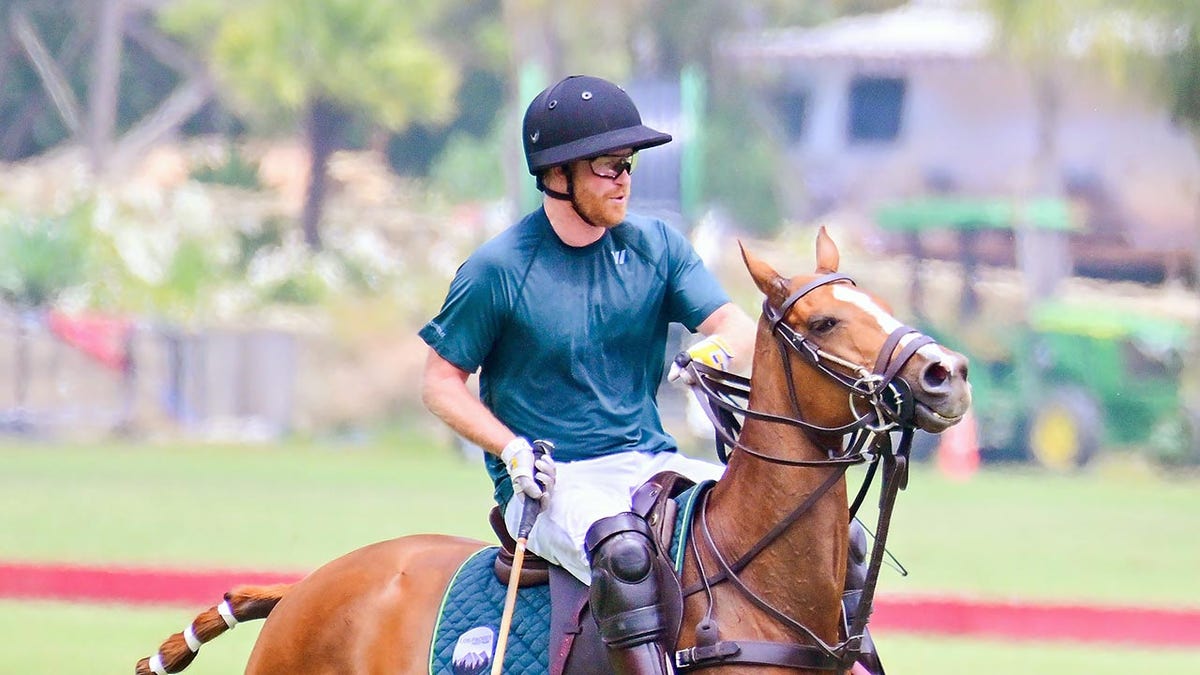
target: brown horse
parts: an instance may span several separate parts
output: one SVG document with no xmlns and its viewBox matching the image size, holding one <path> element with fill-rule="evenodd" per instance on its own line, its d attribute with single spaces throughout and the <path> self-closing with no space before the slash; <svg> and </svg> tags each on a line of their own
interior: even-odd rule
<svg viewBox="0 0 1200 675">
<path fill-rule="evenodd" d="M 726 434 L 732 452 L 724 476 L 697 505 L 683 571 L 684 617 L 674 656 L 683 669 L 714 668 L 724 673 L 848 671 L 858 655 L 883 546 L 875 545 L 859 617 L 849 628 L 841 623 L 842 594 L 847 565 L 850 509 L 844 472 L 849 465 L 866 461 L 884 463 L 883 514 L 904 479 L 905 452 L 891 452 L 890 430 L 903 427 L 906 441 L 914 427 L 937 433 L 960 420 L 971 402 L 965 358 L 902 326 L 881 303 L 838 272 L 839 252 L 823 228 L 817 237 L 817 274 L 785 278 L 743 249 L 745 264 L 765 298 L 750 380 L 736 381 L 693 364 L 692 372 L 718 418 L 736 411 L 740 435 Z M 138 662 L 136 673 L 179 672 L 191 662 L 200 646 L 239 622 L 267 618 L 245 671 L 256 675 L 318 673 L 426 673 L 439 605 L 456 568 L 485 542 L 438 535 L 417 535 L 373 544 L 337 558 L 293 585 L 234 588 L 223 603 L 200 614 L 185 631 L 168 637 L 154 657 Z M 740 393 L 748 396 L 746 407 L 731 404 Z M 886 518 L 880 518 L 878 538 L 886 537 Z"/>
</svg>

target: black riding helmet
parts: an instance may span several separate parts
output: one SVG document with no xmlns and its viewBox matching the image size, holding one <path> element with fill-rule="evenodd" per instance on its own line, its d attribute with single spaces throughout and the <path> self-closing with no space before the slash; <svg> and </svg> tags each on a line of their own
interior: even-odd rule
<svg viewBox="0 0 1200 675">
<path fill-rule="evenodd" d="M 631 148 L 635 151 L 664 144 L 673 140 L 670 135 L 643 125 L 638 109 L 626 92 L 611 82 L 596 77 L 576 75 L 566 78 L 539 93 L 529 105 L 523 120 L 523 144 L 529 172 L 539 177 L 547 169 L 581 159 L 596 157 L 623 148 Z"/>
</svg>

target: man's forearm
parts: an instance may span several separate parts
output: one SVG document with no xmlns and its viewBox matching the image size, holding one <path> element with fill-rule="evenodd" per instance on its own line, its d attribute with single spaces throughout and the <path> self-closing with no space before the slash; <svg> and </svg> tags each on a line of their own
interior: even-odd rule
<svg viewBox="0 0 1200 675">
<path fill-rule="evenodd" d="M 470 375 L 454 366 L 431 349 L 428 355 L 422 385 L 422 400 L 427 409 L 441 419 L 463 438 L 481 447 L 491 454 L 499 455 L 504 446 L 516 435 L 494 415 L 466 385 Z"/>
<path fill-rule="evenodd" d="M 438 391 L 436 388 L 432 390 L 427 389 L 423 398 L 426 407 L 462 437 L 490 453 L 498 456 L 505 445 L 513 438 L 514 434 L 488 410 L 478 398 L 465 388 L 458 392 L 449 388 Z"/>
</svg>

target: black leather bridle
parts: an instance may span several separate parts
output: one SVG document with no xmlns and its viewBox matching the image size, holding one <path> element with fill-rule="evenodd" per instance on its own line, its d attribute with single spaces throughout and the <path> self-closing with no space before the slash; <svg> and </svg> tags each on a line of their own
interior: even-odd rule
<svg viewBox="0 0 1200 675">
<path fill-rule="evenodd" d="M 741 556 L 731 561 L 716 548 L 707 521 L 708 491 L 698 499 L 695 535 L 691 540 L 701 579 L 682 591 L 685 597 L 704 589 L 708 599 L 708 610 L 696 629 L 696 646 L 675 652 L 675 667 L 681 671 L 735 664 L 751 664 L 827 670 L 848 670 L 862 653 L 866 625 L 870 614 L 896 494 L 906 486 L 909 450 L 915 427 L 915 401 L 907 384 L 896 376 L 919 349 L 935 340 L 906 325 L 894 330 L 886 340 L 871 370 L 828 352 L 783 320 L 795 303 L 817 288 L 834 283 L 854 283 L 846 274 L 822 275 L 787 297 L 777 308 L 764 299 L 763 315 L 778 346 L 788 387 L 793 418 L 749 409 L 750 379 L 707 366 L 682 355 L 675 362 L 690 373 L 694 394 L 714 424 L 718 453 L 723 461 L 728 461 L 727 447 L 778 465 L 832 468 L 826 480 Z M 878 522 L 867 575 L 853 624 L 843 622 L 844 640 L 832 646 L 821 639 L 812 630 L 778 610 L 738 576 L 747 565 L 813 507 L 842 477 L 851 465 L 870 463 L 864 482 L 849 510 L 853 520 L 881 464 L 883 468 Z M 732 584 L 756 606 L 804 640 L 793 643 L 721 639 L 714 615 L 712 586 L 726 581 Z M 849 406 L 854 419 L 844 426 L 824 427 L 802 420 L 790 355 L 794 353 L 825 376 L 842 385 L 849 392 Z M 848 443 L 826 448 L 826 459 L 802 460 L 764 453 L 740 443 L 741 417 L 800 428 L 819 442 L 851 435 Z M 701 538 L 720 569 L 710 575 L 705 571 L 699 549 Z M 893 450 L 890 432 L 901 431 L 900 445 Z M 905 336 L 914 335 L 901 347 Z"/>
</svg>

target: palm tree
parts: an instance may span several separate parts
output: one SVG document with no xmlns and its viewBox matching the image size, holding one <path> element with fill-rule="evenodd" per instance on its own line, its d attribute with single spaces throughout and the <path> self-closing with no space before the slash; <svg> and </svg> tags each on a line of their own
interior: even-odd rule
<svg viewBox="0 0 1200 675">
<path fill-rule="evenodd" d="M 433 0 L 407 0 L 403 2 L 364 0 L 186 0 L 163 12 L 163 20 L 168 29 L 191 38 L 205 51 L 234 108 L 276 125 L 280 120 L 302 125 L 310 153 L 310 175 L 301 222 L 306 243 L 314 250 L 321 248 L 320 221 L 326 188 L 328 159 L 345 142 L 344 130 L 359 118 L 392 130 L 401 130 L 413 122 L 442 122 L 451 111 L 459 73 L 452 61 L 439 53 L 425 31 L 444 5 Z"/>
</svg>

